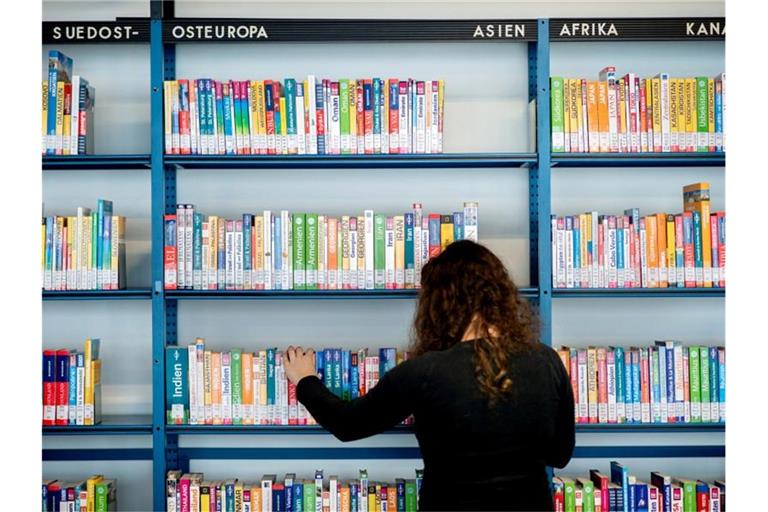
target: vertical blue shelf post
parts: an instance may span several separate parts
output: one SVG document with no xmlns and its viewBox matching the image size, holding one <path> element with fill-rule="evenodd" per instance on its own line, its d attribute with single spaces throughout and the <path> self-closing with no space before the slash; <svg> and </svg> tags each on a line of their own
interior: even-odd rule
<svg viewBox="0 0 768 512">
<path fill-rule="evenodd" d="M 531 271 L 531 283 L 535 282 L 539 292 L 538 298 L 541 327 L 540 341 L 548 345 L 552 345 L 552 293 L 550 225 L 551 205 L 551 170 L 549 118 L 550 114 L 549 82 L 550 62 L 549 19 L 538 19 L 537 24 L 538 28 L 536 46 L 529 45 L 529 97 L 536 100 L 536 124 L 537 164 L 530 169 L 529 190 L 531 233 Z"/>
</svg>

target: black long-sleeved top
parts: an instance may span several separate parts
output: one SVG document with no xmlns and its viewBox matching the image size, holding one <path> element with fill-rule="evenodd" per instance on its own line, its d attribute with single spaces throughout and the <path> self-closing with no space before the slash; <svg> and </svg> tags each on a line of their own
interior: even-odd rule
<svg viewBox="0 0 768 512">
<path fill-rule="evenodd" d="M 351 401 L 344 401 L 333 395 L 316 376 L 303 377 L 297 387 L 297 398 L 321 425 L 343 442 L 371 436 L 396 425 L 413 413 L 415 420 L 415 431 L 424 461 L 424 473 L 419 502 L 420 510 L 553 510 L 545 466 L 564 467 L 571 458 L 575 439 L 573 394 L 565 368 L 555 351 L 543 345 L 527 353 L 512 356 L 509 369 L 514 389 L 512 397 L 490 407 L 477 382 L 472 363 L 474 346 L 482 339 L 459 343 L 447 350 L 428 353 L 400 364 L 385 374 L 376 386 L 361 397 Z"/>
</svg>

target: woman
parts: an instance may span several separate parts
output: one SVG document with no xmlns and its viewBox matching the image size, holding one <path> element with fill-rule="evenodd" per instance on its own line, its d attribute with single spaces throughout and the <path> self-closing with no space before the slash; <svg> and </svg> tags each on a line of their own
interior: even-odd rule
<svg viewBox="0 0 768 512">
<path fill-rule="evenodd" d="M 554 350 L 538 342 L 536 317 L 519 293 L 500 260 L 484 246 L 468 241 L 454 242 L 422 268 L 422 286 L 414 322 L 413 357 L 387 372 L 367 394 L 352 401 L 343 401 L 330 392 L 316 376 L 313 350 L 289 347 L 285 364 L 286 376 L 297 385 L 297 398 L 323 427 L 344 442 L 367 437 L 394 426 L 413 413 L 416 433 L 424 462 L 424 473 L 419 503 L 420 510 L 551 510 L 553 505 L 545 466 L 564 467 L 570 460 L 574 445 L 574 404 L 570 382 L 563 364 Z"/>
</svg>

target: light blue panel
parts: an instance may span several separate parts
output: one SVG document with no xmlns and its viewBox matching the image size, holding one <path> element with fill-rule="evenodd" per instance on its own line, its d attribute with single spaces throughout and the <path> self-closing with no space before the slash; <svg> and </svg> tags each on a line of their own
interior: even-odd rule
<svg viewBox="0 0 768 512">
<path fill-rule="evenodd" d="M 73 59 L 73 74 L 82 75 L 95 89 L 94 124 L 95 128 L 94 153 L 101 154 L 149 153 L 150 144 L 149 131 L 150 118 L 149 95 L 149 44 L 88 44 L 72 45 L 62 44 L 60 45 L 43 45 L 41 75 L 41 80 L 47 78 L 48 50 L 59 50 Z"/>
<path fill-rule="evenodd" d="M 177 180 L 178 202 L 194 204 L 204 215 L 221 215 L 230 218 L 241 217 L 244 212 L 259 212 L 265 209 L 323 213 L 331 215 L 360 214 L 367 208 L 392 215 L 410 210 L 413 201 L 422 203 L 425 212 L 447 213 L 462 210 L 464 201 L 477 201 L 479 205 L 479 236 L 481 241 L 502 258 L 519 286 L 529 285 L 528 182 L 526 169 L 418 170 L 368 169 L 325 172 L 314 170 L 246 171 L 179 171 Z"/>
<path fill-rule="evenodd" d="M 151 314 L 149 301 L 129 300 L 124 301 L 49 301 L 43 303 L 43 347 L 47 349 L 65 348 L 83 350 L 85 338 L 101 338 L 102 379 L 102 414 L 151 414 Z"/>
<path fill-rule="evenodd" d="M 118 510 L 137 511 L 152 511 L 151 474 L 152 465 L 150 461 L 50 461 L 43 464 L 43 479 L 56 479 L 66 481 L 74 481 L 83 480 L 94 474 L 101 474 L 108 478 L 117 478 L 117 502 Z"/>
<path fill-rule="evenodd" d="M 596 80 L 600 70 L 607 66 L 614 66 L 618 76 L 629 72 L 637 73 L 640 77 L 651 77 L 660 72 L 668 72 L 673 77 L 700 76 L 714 76 L 724 71 L 725 45 L 723 41 L 698 41 L 694 42 L 561 42 L 551 44 L 551 76 L 577 77 Z"/>
<path fill-rule="evenodd" d="M 468 44 L 464 43 L 398 43 L 248 44 L 234 43 L 217 45 L 189 43 L 177 45 L 177 78 L 193 78 L 208 77 L 220 80 L 305 78 L 309 73 L 321 78 L 413 78 L 421 80 L 445 79 L 445 93 L 444 152 L 523 152 L 528 148 L 528 97 L 526 44 L 505 43 Z"/>
<path fill-rule="evenodd" d="M 42 215 L 76 215 L 79 206 L 96 210 L 97 199 L 108 199 L 113 201 L 114 214 L 126 216 L 126 266 L 128 287 L 149 287 L 151 274 L 150 249 L 150 175 L 148 171 L 84 171 L 44 172 L 42 196 L 44 209 Z"/>
</svg>

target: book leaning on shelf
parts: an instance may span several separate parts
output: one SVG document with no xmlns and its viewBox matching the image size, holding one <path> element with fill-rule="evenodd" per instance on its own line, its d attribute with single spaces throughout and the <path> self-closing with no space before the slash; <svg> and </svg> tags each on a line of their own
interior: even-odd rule
<svg viewBox="0 0 768 512">
<path fill-rule="evenodd" d="M 315 425 L 315 421 L 296 397 L 296 386 L 285 377 L 283 352 L 272 348 L 251 352 L 236 348 L 219 352 L 206 349 L 204 340 L 197 337 L 196 342 L 185 347 L 166 347 L 167 394 L 166 398 L 167 420 L 168 424 L 249 425 Z M 315 353 L 317 372 L 325 386 L 342 399 L 349 400 L 362 396 L 376 384 L 384 373 L 409 357 L 409 353 L 390 348 L 372 350 L 364 349 L 353 351 L 336 348 L 326 348 Z M 403 424 L 410 424 L 413 419 L 407 418 Z"/>
<path fill-rule="evenodd" d="M 724 211 L 711 212 L 709 184 L 703 182 L 685 186 L 683 190 L 683 213 L 657 213 L 641 216 L 638 208 L 625 209 L 623 215 L 602 215 L 595 211 L 565 217 L 551 216 L 551 239 L 553 288 L 725 288 L 725 274 L 726 244 Z"/>
<path fill-rule="evenodd" d="M 164 82 L 164 129 L 166 154 L 195 155 L 283 155 L 443 153 L 444 80 L 385 79 L 376 78 L 356 79 L 320 79 L 310 74 L 306 79 L 219 81 L 206 78 L 171 80 Z"/>
<path fill-rule="evenodd" d="M 183 473 L 178 470 L 167 471 L 166 480 L 166 511 L 171 512 L 200 511 L 245 512 L 268 512 L 289 510 L 295 512 L 413 512 L 417 510 L 423 474 L 423 469 L 415 469 L 415 479 L 397 478 L 387 481 L 370 480 L 367 470 L 361 469 L 355 479 L 344 480 L 335 475 L 325 478 L 323 470 L 315 470 L 313 478 L 297 478 L 296 473 L 286 473 L 283 479 L 278 479 L 276 474 L 264 474 L 260 481 L 250 482 L 237 479 L 206 480 L 203 473 Z"/>
<path fill-rule="evenodd" d="M 100 357 L 100 339 L 90 338 L 85 341 L 83 351 L 62 349 L 43 351 L 43 426 L 92 425 L 101 423 L 101 378 L 102 366 Z"/>
<path fill-rule="evenodd" d="M 640 511 L 659 512 L 676 511 L 725 512 L 725 480 L 714 480 L 710 481 L 673 476 L 657 471 L 651 472 L 647 481 L 643 481 L 629 472 L 627 467 L 616 461 L 611 461 L 609 474 L 604 473 L 597 469 L 590 469 L 588 477 L 570 477 L 558 475 L 553 477 L 554 503 L 556 512 L 617 512 Z"/>
<path fill-rule="evenodd" d="M 588 153 L 611 152 L 720 152 L 725 150 L 724 118 L 725 112 L 725 72 L 713 78 L 705 76 L 675 78 L 663 72 L 649 78 L 640 78 L 635 72 L 619 76 L 612 65 L 601 70 L 596 81 L 579 78 L 550 77 L 552 152 L 583 152 Z"/>
<path fill-rule="evenodd" d="M 42 286 L 44 290 L 113 290 L 124 289 L 126 284 L 125 267 L 125 230 L 126 220 L 124 216 L 114 215 L 112 201 L 99 199 L 96 208 L 93 212 L 88 208 L 78 207 L 76 215 L 68 216 L 51 215 L 42 218 Z"/>
<path fill-rule="evenodd" d="M 80 512 L 108 512 L 117 511 L 117 478 L 106 478 L 102 475 L 93 475 L 87 479 L 75 481 L 48 479 L 42 481 L 42 508 L 43 512 L 75 511 Z"/>
<path fill-rule="evenodd" d="M 411 210 L 397 215 L 387 215 L 366 210 L 360 215 L 329 216 L 324 214 L 266 210 L 257 214 L 248 213 L 237 219 L 203 215 L 195 212 L 192 204 L 178 204 L 176 214 L 165 215 L 164 279 L 165 289 L 226 290 L 295 290 L 412 289 L 420 287 L 422 266 L 455 240 L 478 240 L 478 206 L 476 202 L 465 202 L 462 210 L 450 214 L 424 213 L 421 203 L 413 203 Z"/>
<path fill-rule="evenodd" d="M 643 423 L 724 423 L 726 410 L 725 389 L 725 347 L 695 345 L 684 346 L 678 341 L 656 341 L 654 345 L 646 347 L 592 346 L 585 348 L 561 347 L 558 352 L 568 373 L 573 390 L 575 419 L 577 423 Z"/>
<path fill-rule="evenodd" d="M 42 155 L 80 155 L 93 153 L 95 91 L 88 81 L 79 75 L 73 75 L 73 60 L 59 51 L 50 50 L 48 60 L 48 78 L 42 82 Z"/>
</svg>

